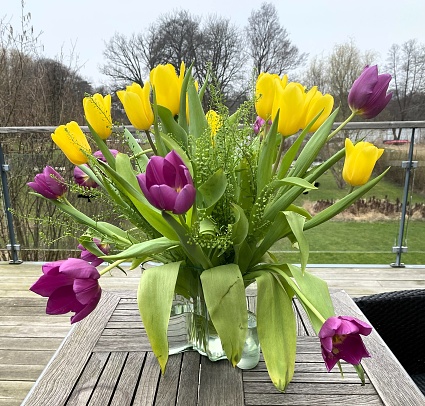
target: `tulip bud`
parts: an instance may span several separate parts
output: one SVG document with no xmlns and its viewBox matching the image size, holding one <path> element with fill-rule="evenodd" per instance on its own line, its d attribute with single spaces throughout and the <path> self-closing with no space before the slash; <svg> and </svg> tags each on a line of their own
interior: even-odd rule
<svg viewBox="0 0 425 406">
<path fill-rule="evenodd" d="M 83 106 L 85 114 L 86 119 L 90 125 L 101 139 L 107 139 L 111 135 L 112 131 L 111 104 L 111 95 L 109 94 L 104 97 L 101 94 L 97 93 L 92 96 L 86 97 L 83 100 Z"/>
<path fill-rule="evenodd" d="M 153 156 L 147 165 L 146 169 L 146 173 L 139 174 L 137 177 L 140 187 L 147 200 L 155 207 L 161 210 L 171 211 L 175 214 L 182 214 L 188 211 L 195 201 L 196 195 L 196 191 L 193 185 L 193 181 L 189 171 L 177 153 L 173 150 L 164 157 L 158 156 Z"/>
<path fill-rule="evenodd" d="M 126 90 L 117 91 L 117 95 L 122 103 L 129 120 L 134 127 L 139 130 L 148 130 L 152 125 L 154 121 L 154 116 L 150 101 L 150 85 L 148 81 L 143 88 L 137 83 L 133 83 L 132 85 L 126 87 Z"/>
<path fill-rule="evenodd" d="M 103 263 L 105 261 L 92 253 L 88 250 L 81 244 L 79 244 L 77 248 L 81 250 L 82 251 L 80 257 L 82 259 L 90 263 L 94 266 L 96 267 Z M 100 250 L 106 255 L 108 254 L 110 249 L 110 245 L 106 243 L 102 243 L 98 238 L 93 238 L 93 241 Z"/>
<path fill-rule="evenodd" d="M 79 185 L 83 187 L 90 188 L 97 188 L 98 184 L 87 174 L 81 169 L 77 166 L 74 167 L 74 172 L 73 174 L 75 182 Z"/>
<path fill-rule="evenodd" d="M 59 126 L 51 136 L 56 145 L 60 148 L 71 162 L 75 165 L 83 164 L 88 162 L 88 157 L 91 153 L 91 149 L 89 144 L 85 135 L 79 126 L 74 120 L 64 125 Z"/>
<path fill-rule="evenodd" d="M 387 90 L 392 77 L 390 74 L 384 74 L 378 75 L 378 69 L 376 65 L 372 66 L 366 66 L 361 74 L 354 82 L 348 96 L 348 103 L 351 110 L 355 113 L 367 119 L 375 118 L 387 105 L 391 99 L 392 93 L 386 94 Z"/>
<path fill-rule="evenodd" d="M 359 142 L 354 146 L 350 139 L 346 138 L 345 142 L 346 156 L 342 174 L 344 180 L 352 186 L 360 186 L 366 183 L 369 179 L 376 163 L 383 153 L 385 149 L 380 149 L 368 142 Z"/>
<path fill-rule="evenodd" d="M 33 182 L 27 183 L 32 189 L 46 198 L 55 200 L 62 196 L 67 190 L 67 187 L 65 181 L 61 175 L 55 170 L 50 166 L 46 166 L 42 173 L 36 175 Z"/>
<path fill-rule="evenodd" d="M 150 73 L 150 81 L 155 91 L 157 104 L 170 110 L 173 116 L 177 115 L 179 113 L 180 103 L 181 89 L 185 71 L 185 66 L 182 61 L 180 68 L 180 74 L 178 77 L 174 66 L 170 64 L 162 65 L 161 64 L 152 69 Z"/>
</svg>

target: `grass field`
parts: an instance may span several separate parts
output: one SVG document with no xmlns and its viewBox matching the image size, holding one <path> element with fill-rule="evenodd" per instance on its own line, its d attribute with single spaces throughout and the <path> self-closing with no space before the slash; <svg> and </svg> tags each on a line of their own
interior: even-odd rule
<svg viewBox="0 0 425 406">
<path fill-rule="evenodd" d="M 389 219 L 376 221 L 381 217 L 373 213 L 363 219 L 355 218 L 344 218 L 344 220 L 332 220 L 306 232 L 310 247 L 310 253 L 309 264 L 389 264 L 395 262 L 396 254 L 392 253 L 392 247 L 397 245 L 400 223 L 400 213 L 396 213 Z M 425 264 L 425 219 L 407 219 L 407 227 L 404 231 L 404 238 L 403 245 L 408 247 L 408 252 L 402 254 L 401 259 L 405 264 L 417 265 Z M 320 180 L 319 188 L 299 198 L 297 204 L 302 205 L 314 202 L 318 200 L 339 199 L 347 194 L 347 190 L 339 190 L 331 174 L 327 173 Z M 402 200 L 403 188 L 383 180 L 364 197 L 374 196 L 378 199 L 388 198 L 392 203 L 397 199 Z M 286 262 L 296 263 L 300 262 L 297 250 L 295 250 L 286 239 L 273 246 L 273 253 L 280 259 Z M 425 196 L 418 194 L 413 190 L 409 197 L 413 203 L 425 203 Z"/>
</svg>

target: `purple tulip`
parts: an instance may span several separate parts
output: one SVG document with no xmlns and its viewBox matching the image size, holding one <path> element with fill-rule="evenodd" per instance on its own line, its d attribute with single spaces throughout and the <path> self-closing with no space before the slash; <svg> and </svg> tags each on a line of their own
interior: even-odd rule
<svg viewBox="0 0 425 406">
<path fill-rule="evenodd" d="M 71 324 L 80 321 L 93 311 L 99 302 L 101 295 L 101 289 L 98 282 L 100 275 L 95 267 L 82 259 L 70 258 L 66 260 L 62 260 L 44 264 L 42 268 L 43 275 L 31 286 L 30 290 L 44 297 L 49 297 L 46 308 L 46 313 L 56 315 L 75 311 L 75 315 L 71 317 Z"/>
<path fill-rule="evenodd" d="M 99 159 L 104 162 L 106 162 L 106 160 L 103 154 L 99 149 L 98 151 L 94 152 L 93 155 L 95 158 Z M 119 151 L 114 149 L 110 149 L 110 151 L 113 157 L 115 158 L 119 152 Z"/>
<path fill-rule="evenodd" d="M 73 172 L 75 182 L 79 185 L 83 187 L 90 188 L 96 188 L 99 186 L 98 185 L 93 179 L 77 166 L 75 166 L 74 169 L 74 174 Z"/>
<path fill-rule="evenodd" d="M 26 183 L 28 186 L 32 188 L 32 189 L 46 198 L 55 200 L 62 196 L 67 190 L 67 187 L 65 181 L 61 175 L 54 169 L 50 166 L 46 166 L 42 173 L 36 175 L 33 182 Z"/>
<path fill-rule="evenodd" d="M 340 359 L 357 366 L 363 357 L 371 357 L 366 349 L 360 335 L 367 335 L 371 333 L 372 327 L 366 323 L 350 316 L 329 317 L 322 326 L 318 335 L 321 341 L 322 355 L 328 371 L 330 371 Z"/>
<path fill-rule="evenodd" d="M 146 173 L 139 174 L 137 177 L 140 187 L 146 198 L 154 207 L 162 210 L 171 211 L 175 214 L 182 214 L 188 211 L 195 201 L 196 191 L 193 185 L 193 181 L 189 171 L 178 154 L 173 150 L 164 157 L 154 156 L 150 159 L 146 169 Z"/>
<path fill-rule="evenodd" d="M 256 135 L 258 134 L 265 123 L 265 120 L 259 116 L 258 115 L 253 125 L 253 130 Z"/>
<path fill-rule="evenodd" d="M 82 244 L 78 244 L 78 249 L 82 250 L 80 257 L 81 259 L 90 263 L 94 266 L 96 267 L 103 263 L 105 261 L 86 249 Z M 109 253 L 110 248 L 109 244 L 103 243 L 98 239 L 94 237 L 93 241 L 102 252 L 106 255 Z"/>
<path fill-rule="evenodd" d="M 392 93 L 387 94 L 388 87 L 392 77 L 390 74 L 384 74 L 378 75 L 378 69 L 377 64 L 373 66 L 366 66 L 361 74 L 354 82 L 348 96 L 348 102 L 350 109 L 365 118 L 370 119 L 376 117 L 387 105 L 391 99 Z"/>
</svg>

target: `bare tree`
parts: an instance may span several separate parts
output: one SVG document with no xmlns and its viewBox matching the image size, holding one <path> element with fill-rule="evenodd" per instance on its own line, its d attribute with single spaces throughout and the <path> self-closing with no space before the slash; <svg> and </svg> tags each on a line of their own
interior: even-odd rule
<svg viewBox="0 0 425 406">
<path fill-rule="evenodd" d="M 281 26 L 275 6 L 270 3 L 263 3 L 259 10 L 253 10 L 248 20 L 248 24 L 245 30 L 247 36 L 249 57 L 252 59 L 253 68 L 257 74 L 266 71 L 280 75 L 298 67 L 307 58 L 305 53 L 300 54 L 298 47 L 291 43 L 287 30 Z"/>
<path fill-rule="evenodd" d="M 144 39 L 140 36 L 132 35 L 128 38 L 122 34 L 116 33 L 105 45 L 105 49 L 103 53 L 106 62 L 101 68 L 101 72 L 113 80 L 114 85 L 118 87 L 128 83 L 135 82 L 143 86 L 143 79 L 145 71 L 145 61 L 143 49 Z"/>
<path fill-rule="evenodd" d="M 393 101 L 390 105 L 391 118 L 397 120 L 412 120 L 423 119 L 423 110 L 425 103 L 425 99 L 424 95 L 425 89 L 425 45 L 419 43 L 414 38 L 400 45 L 393 44 L 388 53 L 387 64 L 386 68 L 393 77 L 392 88 L 393 86 Z M 401 136 L 401 131 L 394 134 L 397 139 Z"/>
<path fill-rule="evenodd" d="M 228 104 L 230 108 L 233 102 L 238 99 L 240 92 L 244 93 L 243 84 L 244 80 L 245 68 L 241 62 L 243 51 L 243 42 L 240 30 L 227 19 L 215 16 L 209 16 L 202 26 L 200 43 L 197 53 L 197 78 L 202 85 L 205 81 L 208 75 L 210 75 L 210 80 L 216 89 L 222 96 Z M 210 105 L 211 101 L 209 91 L 207 95 L 206 105 Z"/>
</svg>

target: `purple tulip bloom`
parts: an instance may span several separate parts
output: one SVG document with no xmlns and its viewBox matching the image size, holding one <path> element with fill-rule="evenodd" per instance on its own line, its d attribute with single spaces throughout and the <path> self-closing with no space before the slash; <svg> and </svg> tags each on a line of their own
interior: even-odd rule
<svg viewBox="0 0 425 406">
<path fill-rule="evenodd" d="M 378 75 L 378 69 L 377 64 L 373 66 L 366 66 L 361 74 L 354 82 L 348 96 L 348 102 L 350 109 L 365 118 L 370 119 L 376 117 L 387 105 L 391 99 L 392 93 L 387 94 L 388 87 L 392 77 L 390 74 L 384 74 Z"/>
<path fill-rule="evenodd" d="M 322 326 L 318 335 L 321 341 L 322 355 L 328 371 L 331 371 L 337 362 L 342 359 L 354 365 L 358 365 L 363 357 L 371 357 L 366 349 L 360 335 L 367 335 L 371 333 L 372 327 L 366 323 L 350 316 L 329 317 Z"/>
<path fill-rule="evenodd" d="M 98 186 L 99 185 L 82 170 L 77 166 L 75 166 L 73 176 L 74 174 L 74 179 L 77 184 L 83 187 L 90 188 L 97 188 Z"/>
<path fill-rule="evenodd" d="M 196 191 L 193 185 L 193 181 L 189 171 L 178 154 L 173 150 L 164 157 L 154 156 L 150 159 L 146 169 L 146 173 L 138 174 L 137 178 L 142 191 L 149 202 L 155 207 L 162 210 L 171 211 L 175 214 L 182 214 L 188 211 L 195 201 Z"/>
<path fill-rule="evenodd" d="M 80 257 L 81 259 L 90 263 L 94 266 L 96 267 L 103 263 L 105 261 L 86 249 L 82 244 L 78 244 L 78 249 L 82 250 Z M 93 241 L 102 252 L 106 255 L 109 253 L 110 248 L 109 244 L 103 243 L 98 239 L 94 237 Z"/>
<path fill-rule="evenodd" d="M 99 302 L 101 295 L 101 289 L 98 282 L 100 275 L 95 267 L 82 259 L 70 258 L 66 260 L 62 260 L 44 264 L 42 268 L 43 275 L 31 286 L 30 290 L 44 297 L 49 297 L 46 308 L 46 313 L 56 315 L 75 311 L 75 315 L 71 317 L 71 324 L 80 321 L 93 311 Z"/>
<path fill-rule="evenodd" d="M 253 126 L 253 130 L 256 135 L 258 134 L 265 123 L 265 120 L 259 116 L 258 115 L 255 121 Z"/>
<path fill-rule="evenodd" d="M 99 159 L 104 162 L 106 162 L 106 160 L 103 154 L 99 149 L 98 151 L 94 152 L 93 155 L 95 158 Z M 115 158 L 119 152 L 119 151 L 114 149 L 110 149 L 110 151 L 113 157 Z"/>
<path fill-rule="evenodd" d="M 67 187 L 65 181 L 61 175 L 54 169 L 50 166 L 46 166 L 42 173 L 36 175 L 33 182 L 26 183 L 28 186 L 32 188 L 32 189 L 46 198 L 55 200 L 62 196 L 67 190 Z"/>
</svg>

